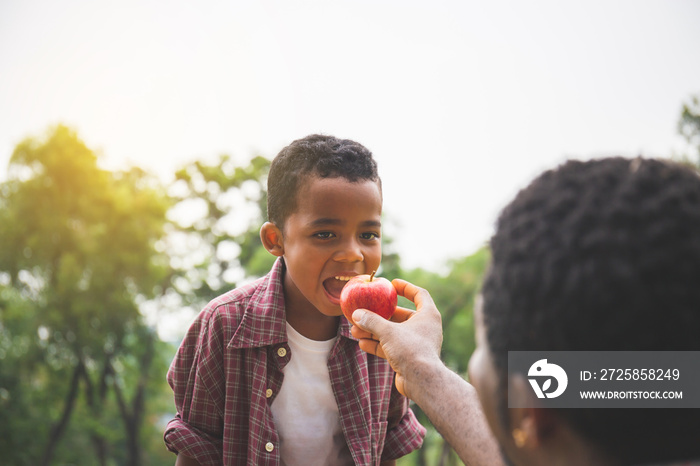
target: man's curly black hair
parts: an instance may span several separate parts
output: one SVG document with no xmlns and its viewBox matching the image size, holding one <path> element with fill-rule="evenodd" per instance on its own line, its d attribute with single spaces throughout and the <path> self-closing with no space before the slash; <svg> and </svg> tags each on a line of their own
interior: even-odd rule
<svg viewBox="0 0 700 466">
<path fill-rule="evenodd" d="M 367 148 L 354 141 L 326 135 L 313 134 L 301 139 L 296 140 L 281 150 L 272 162 L 268 177 L 268 196 L 267 200 L 268 220 L 284 230 L 284 223 L 296 208 L 297 194 L 303 182 L 310 176 L 325 178 L 341 177 L 352 182 L 367 180 L 378 182 L 381 190 L 381 181 L 378 174 L 376 162 Z"/>
<path fill-rule="evenodd" d="M 501 378 L 501 400 L 506 399 L 507 351 L 641 351 L 700 350 L 700 178 L 696 170 L 673 162 L 650 159 L 611 158 L 584 162 L 571 161 L 544 173 L 518 194 L 514 201 L 501 212 L 491 243 L 492 262 L 483 286 L 483 312 L 489 346 Z M 571 409 L 557 411 L 574 429 L 624 465 L 700 457 L 700 409 Z M 500 419 L 505 422 L 505 406 Z"/>
</svg>

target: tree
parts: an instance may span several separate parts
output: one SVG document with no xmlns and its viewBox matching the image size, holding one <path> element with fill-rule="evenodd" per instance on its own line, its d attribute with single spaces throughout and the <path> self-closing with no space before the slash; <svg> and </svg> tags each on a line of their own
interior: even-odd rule
<svg viewBox="0 0 700 466">
<path fill-rule="evenodd" d="M 0 273 L 11 290 L 0 309 L 5 339 L 26 338 L 31 349 L 33 366 L 28 374 L 20 374 L 21 382 L 32 384 L 47 411 L 41 414 L 50 427 L 37 433 L 30 442 L 46 441 L 41 457 L 32 457 L 32 464 L 50 464 L 76 410 L 89 418 L 78 437 L 69 439 L 74 446 L 87 437 L 99 464 L 107 462 L 110 421 L 105 416 L 121 413 L 129 464 L 140 465 L 142 454 L 138 441 L 145 411 L 143 399 L 149 380 L 155 346 L 155 336 L 145 328 L 138 303 L 151 298 L 168 283 L 168 259 L 155 250 L 155 243 L 162 237 L 169 200 L 157 182 L 141 170 L 135 168 L 125 172 L 112 173 L 98 168 L 96 155 L 66 126 L 57 126 L 42 140 L 29 138 L 18 145 L 10 160 L 8 181 L 0 185 Z M 114 364 L 128 354 L 139 358 L 137 382 L 129 402 L 120 387 L 120 380 L 131 376 L 122 365 Z M 11 381 L 3 371 L 0 383 L 13 399 L 24 396 L 21 387 L 5 388 Z M 11 319 L 18 308 L 33 316 L 33 320 Z M 118 410 L 107 395 L 111 389 L 117 394 Z"/>
<path fill-rule="evenodd" d="M 173 282 L 175 287 L 197 311 L 203 303 L 235 287 L 241 279 L 265 275 L 275 260 L 262 246 L 259 237 L 259 229 L 262 224 L 266 207 L 266 179 L 271 161 L 261 156 L 254 156 L 246 166 L 237 166 L 229 155 L 223 155 L 213 164 L 209 165 L 199 161 L 192 162 L 176 172 L 175 181 L 170 188 L 175 204 L 168 214 L 170 221 L 165 248 L 175 254 L 171 262 L 174 270 Z"/>
<path fill-rule="evenodd" d="M 52 395 L 66 388 L 57 384 L 52 392 L 46 392 L 40 386 L 42 381 L 51 376 L 55 371 L 51 365 L 44 363 L 44 351 L 37 344 L 34 306 L 20 295 L 17 290 L 6 285 L 0 285 L 0 455 L 6 464 L 35 464 L 33 453 L 27 448 L 17 448 L 17 445 L 35 445 L 37 437 L 44 437 L 48 431 L 45 423 L 22 422 L 22 420 L 38 419 L 45 407 L 53 405 L 56 400 Z M 6 274 L 0 282 L 5 282 Z"/>
<path fill-rule="evenodd" d="M 688 102 L 684 103 L 678 125 L 678 131 L 685 139 L 695 153 L 689 158 L 695 166 L 700 167 L 700 95 L 695 95 L 690 98 Z"/>
</svg>

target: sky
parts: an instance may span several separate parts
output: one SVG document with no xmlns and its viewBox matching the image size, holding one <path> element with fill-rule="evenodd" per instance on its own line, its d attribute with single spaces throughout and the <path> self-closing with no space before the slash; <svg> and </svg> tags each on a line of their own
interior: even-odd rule
<svg viewBox="0 0 700 466">
<path fill-rule="evenodd" d="M 488 240 L 499 212 L 535 175 L 570 158 L 584 159 L 613 155 L 669 156 L 684 149 L 676 128 L 683 102 L 700 92 L 700 2 L 692 0 L 577 1 L 363 0 L 168 1 L 4 0 L 0 4 L 0 180 L 5 178 L 12 149 L 25 137 L 45 135 L 51 124 L 66 123 L 100 156 L 100 164 L 112 170 L 135 164 L 156 173 L 167 183 L 175 169 L 195 159 L 212 160 L 224 152 L 243 164 L 256 153 L 271 158 L 288 143 L 313 132 L 358 140 L 375 154 L 384 186 L 385 235 L 391 236 L 405 266 L 443 270 L 447 260 L 471 254 Z"/>
</svg>

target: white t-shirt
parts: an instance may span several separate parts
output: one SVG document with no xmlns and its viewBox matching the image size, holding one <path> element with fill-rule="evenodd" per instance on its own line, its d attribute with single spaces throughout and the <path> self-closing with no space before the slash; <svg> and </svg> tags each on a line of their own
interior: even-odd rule
<svg viewBox="0 0 700 466">
<path fill-rule="evenodd" d="M 283 369 L 284 379 L 280 390 L 272 404 L 271 409 L 280 440 L 280 453 L 282 464 L 288 466 L 300 466 L 355 465 L 340 426 L 338 406 L 333 393 L 327 366 L 328 357 L 337 337 L 327 341 L 319 341 L 311 340 L 303 336 L 287 323 L 287 333 L 292 355 L 290 361 Z"/>
</svg>

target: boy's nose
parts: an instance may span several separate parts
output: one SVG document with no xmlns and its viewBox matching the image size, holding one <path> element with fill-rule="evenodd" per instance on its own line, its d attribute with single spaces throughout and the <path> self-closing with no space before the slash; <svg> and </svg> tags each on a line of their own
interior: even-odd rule
<svg viewBox="0 0 700 466">
<path fill-rule="evenodd" d="M 354 240 L 350 240 L 345 242 L 341 248 L 337 252 L 335 257 L 337 261 L 344 262 L 361 262 L 364 258 L 360 244 Z"/>
</svg>

